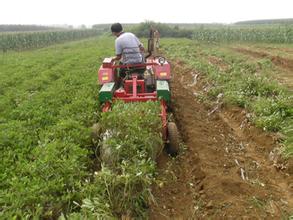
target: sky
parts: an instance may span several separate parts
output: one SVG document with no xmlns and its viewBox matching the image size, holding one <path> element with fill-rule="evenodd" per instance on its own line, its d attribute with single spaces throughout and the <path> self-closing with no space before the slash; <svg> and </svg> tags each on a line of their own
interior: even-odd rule
<svg viewBox="0 0 293 220">
<path fill-rule="evenodd" d="M 293 18 L 293 0 L 178 0 L 146 0 L 142 1 L 136 0 L 43 0 L 0 0 L 0 24 L 40 24 L 45 25 L 60 24 L 79 25 L 83 24 L 87 25 L 118 22 L 123 23 L 137 23 L 149 20 L 149 21 L 175 23 L 231 23 L 246 20 L 285 18 Z"/>
</svg>

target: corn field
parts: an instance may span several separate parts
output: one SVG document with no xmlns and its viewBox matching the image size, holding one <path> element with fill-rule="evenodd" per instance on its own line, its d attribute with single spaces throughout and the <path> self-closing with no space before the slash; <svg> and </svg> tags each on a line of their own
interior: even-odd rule
<svg viewBox="0 0 293 220">
<path fill-rule="evenodd" d="M 57 43 L 85 38 L 95 36 L 99 34 L 100 32 L 91 28 L 90 30 L 81 30 L 59 31 L 48 31 L 30 32 L 6 33 L 0 34 L 0 51 L 4 52 L 8 50 L 21 50 L 42 47 Z"/>
<path fill-rule="evenodd" d="M 278 43 L 293 43 L 293 25 L 281 26 L 277 26 L 271 25 L 273 26 L 258 27 L 254 26 L 246 27 L 248 26 L 237 27 L 233 26 L 227 27 L 229 26 L 224 26 L 220 28 L 213 28 L 205 27 L 197 28 L 193 30 L 193 38 L 197 40 L 213 42 L 229 42 L 233 41 L 233 42 L 237 41 L 246 42 L 255 42 Z"/>
</svg>

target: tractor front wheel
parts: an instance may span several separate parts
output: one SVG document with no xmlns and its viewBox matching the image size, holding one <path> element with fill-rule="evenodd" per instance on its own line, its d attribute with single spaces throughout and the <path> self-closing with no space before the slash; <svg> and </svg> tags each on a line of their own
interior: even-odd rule
<svg viewBox="0 0 293 220">
<path fill-rule="evenodd" d="M 168 138 L 168 146 L 167 150 L 170 155 L 172 156 L 176 156 L 178 154 L 179 148 L 179 135 L 177 127 L 175 123 L 173 122 L 168 122 L 167 126 Z"/>
</svg>

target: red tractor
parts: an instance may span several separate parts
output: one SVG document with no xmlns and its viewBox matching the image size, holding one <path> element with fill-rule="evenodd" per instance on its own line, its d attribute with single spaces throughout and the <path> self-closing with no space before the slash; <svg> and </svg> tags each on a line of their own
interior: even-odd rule
<svg viewBox="0 0 293 220">
<path fill-rule="evenodd" d="M 171 77 L 170 64 L 162 57 L 152 57 L 153 39 L 150 37 L 148 44 L 148 50 L 149 54 L 146 58 L 144 63 L 137 64 L 119 65 L 114 63 L 111 58 L 105 58 L 98 72 L 98 82 L 102 86 L 99 92 L 99 100 L 102 104 L 102 112 L 110 111 L 111 107 L 111 104 L 117 100 L 122 100 L 125 102 L 137 102 L 156 101 L 160 102 L 161 107 L 161 111 L 160 115 L 162 123 L 162 134 L 163 140 L 167 147 L 167 151 L 172 155 L 176 155 L 178 153 L 179 147 L 178 133 L 176 123 L 168 121 L 167 109 L 171 99 L 169 83 Z M 124 68 L 126 74 L 124 78 L 119 77 L 119 69 Z"/>
</svg>

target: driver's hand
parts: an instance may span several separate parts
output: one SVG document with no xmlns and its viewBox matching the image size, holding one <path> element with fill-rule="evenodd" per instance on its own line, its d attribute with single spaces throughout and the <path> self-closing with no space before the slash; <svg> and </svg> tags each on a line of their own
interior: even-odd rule
<svg viewBox="0 0 293 220">
<path fill-rule="evenodd" d="M 116 58 L 117 57 L 111 57 L 111 62 L 115 62 Z"/>
<path fill-rule="evenodd" d="M 142 46 L 139 47 L 140 51 L 141 52 L 145 52 L 145 48 Z"/>
</svg>

